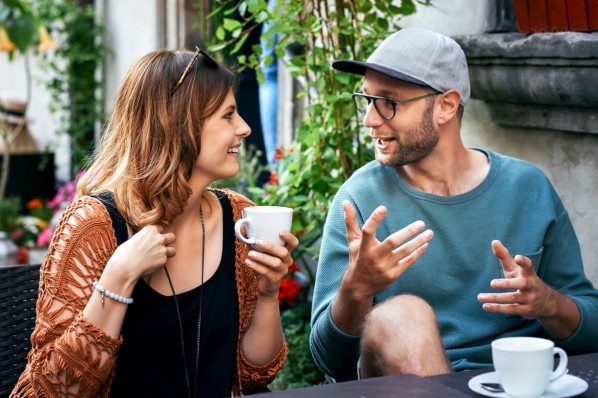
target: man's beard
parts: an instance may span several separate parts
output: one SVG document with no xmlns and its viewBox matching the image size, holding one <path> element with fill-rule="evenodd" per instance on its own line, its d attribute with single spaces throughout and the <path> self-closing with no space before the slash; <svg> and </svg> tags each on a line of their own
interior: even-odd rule
<svg viewBox="0 0 598 398">
<path fill-rule="evenodd" d="M 384 165 L 392 167 L 397 167 L 420 161 L 431 153 L 436 146 L 439 140 L 438 134 L 433 125 L 433 109 L 434 101 L 426 101 L 427 106 L 422 116 L 420 125 L 396 137 L 397 151 L 384 159 L 377 154 L 378 161 Z"/>
</svg>

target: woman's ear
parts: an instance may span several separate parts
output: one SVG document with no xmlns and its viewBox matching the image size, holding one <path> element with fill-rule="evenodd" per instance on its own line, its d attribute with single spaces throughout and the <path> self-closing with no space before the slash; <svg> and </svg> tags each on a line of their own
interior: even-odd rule
<svg viewBox="0 0 598 398">
<path fill-rule="evenodd" d="M 442 125 L 447 123 L 453 119 L 458 117 L 457 114 L 460 103 L 460 94 L 455 90 L 450 90 L 446 92 L 441 94 L 439 102 L 440 107 L 438 115 L 438 123 Z"/>
</svg>

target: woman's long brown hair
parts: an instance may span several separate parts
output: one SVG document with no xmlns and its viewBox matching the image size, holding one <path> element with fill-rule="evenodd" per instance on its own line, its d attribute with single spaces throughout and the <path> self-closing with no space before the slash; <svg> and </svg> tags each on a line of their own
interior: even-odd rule
<svg viewBox="0 0 598 398">
<path fill-rule="evenodd" d="M 203 54 L 196 60 L 189 74 L 172 96 L 170 92 L 195 54 L 185 50 L 174 51 L 164 50 L 149 53 L 133 65 L 125 77 L 116 97 L 114 109 L 94 155 L 92 163 L 77 184 L 78 195 L 97 194 L 108 191 L 114 193 L 116 204 L 125 219 L 135 231 L 152 224 L 169 224 L 182 212 L 191 193 L 188 181 L 201 150 L 201 132 L 204 121 L 218 109 L 231 89 L 236 89 L 236 72 L 222 64 L 207 60 Z"/>
</svg>

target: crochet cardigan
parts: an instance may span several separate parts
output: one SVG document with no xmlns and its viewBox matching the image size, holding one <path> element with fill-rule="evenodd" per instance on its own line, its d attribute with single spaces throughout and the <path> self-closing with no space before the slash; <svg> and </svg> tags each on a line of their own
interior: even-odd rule
<svg viewBox="0 0 598 398">
<path fill-rule="evenodd" d="M 114 339 L 83 317 L 83 310 L 93 292 L 93 281 L 98 280 L 107 262 L 117 247 L 116 239 L 110 216 L 106 208 L 98 199 L 86 196 L 78 198 L 66 209 L 57 226 L 41 269 L 36 325 L 31 337 L 32 348 L 28 355 L 28 363 L 10 397 L 108 397 L 114 373 L 118 350 L 122 343 L 122 338 Z M 285 342 L 277 355 L 267 364 L 258 366 L 250 363 L 242 354 L 242 341 L 252 322 L 257 302 L 257 280 L 252 270 L 243 265 L 249 248 L 243 243 L 235 239 L 235 271 L 238 296 L 239 316 L 236 363 L 236 373 L 233 377 L 233 395 L 242 395 L 243 388 L 267 386 L 282 367 L 288 350 Z M 224 190 L 232 205 L 234 221 L 241 218 L 243 208 L 254 204 L 248 199 L 232 191 Z"/>
</svg>

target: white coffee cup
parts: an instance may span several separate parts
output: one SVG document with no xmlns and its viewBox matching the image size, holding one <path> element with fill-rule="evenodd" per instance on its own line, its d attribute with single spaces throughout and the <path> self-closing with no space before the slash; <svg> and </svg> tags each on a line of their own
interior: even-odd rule
<svg viewBox="0 0 598 398">
<path fill-rule="evenodd" d="M 239 219 L 235 224 L 235 235 L 242 241 L 251 245 L 255 245 L 257 239 L 273 242 L 284 246 L 284 242 L 280 239 L 279 235 L 282 230 L 291 231 L 293 208 L 278 206 L 253 206 L 247 207 L 243 210 L 243 218 Z M 242 226 L 245 225 L 245 230 L 247 237 L 242 234 Z"/>
<path fill-rule="evenodd" d="M 508 395 L 514 397 L 538 397 L 546 390 L 550 382 L 566 373 L 568 361 L 567 353 L 562 349 L 554 346 L 554 342 L 547 339 L 532 337 L 508 337 L 495 340 L 491 343 L 493 363 L 503 388 Z M 554 371 L 554 357 L 556 353 L 559 357 L 558 367 Z"/>
</svg>

